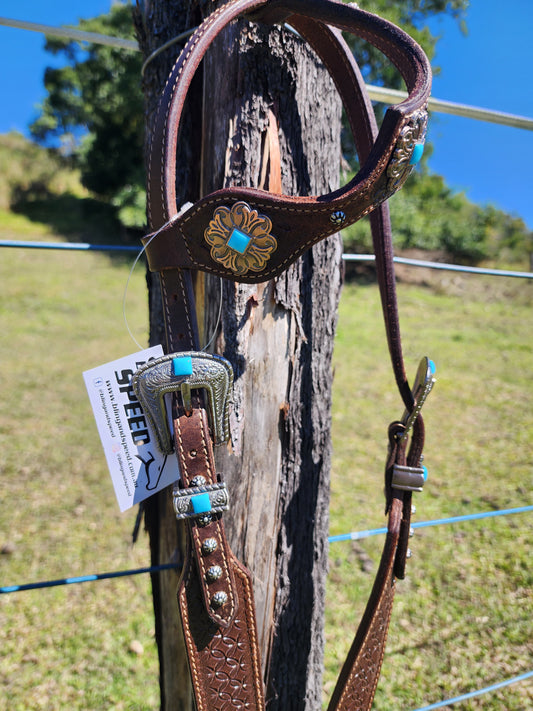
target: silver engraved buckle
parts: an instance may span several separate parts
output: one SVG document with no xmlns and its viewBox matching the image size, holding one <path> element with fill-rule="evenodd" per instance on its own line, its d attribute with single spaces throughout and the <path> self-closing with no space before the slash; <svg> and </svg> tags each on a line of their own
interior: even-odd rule
<svg viewBox="0 0 533 711">
<path fill-rule="evenodd" d="M 184 519 L 197 518 L 200 525 L 205 525 L 211 522 L 212 518 L 212 514 L 219 513 L 229 509 L 229 497 L 225 483 L 216 483 L 200 485 L 185 489 L 174 488 L 173 495 L 174 508 L 177 519 Z"/>
<path fill-rule="evenodd" d="M 191 389 L 203 389 L 207 394 L 208 408 L 214 443 L 219 444 L 229 439 L 229 398 L 233 382 L 233 372 L 231 364 L 221 356 L 200 352 L 183 352 L 166 355 L 148 362 L 133 375 L 132 385 L 145 414 L 156 435 L 159 448 L 165 455 L 173 452 L 173 445 L 165 406 L 164 397 L 166 393 L 180 392 L 185 412 L 192 412 Z"/>
<path fill-rule="evenodd" d="M 423 357 L 420 362 L 415 379 L 412 391 L 414 402 L 414 406 L 411 411 L 405 410 L 401 420 L 404 428 L 397 436 L 398 441 L 403 440 L 412 428 L 424 404 L 436 381 L 434 376 L 436 371 L 435 364 L 427 357 Z"/>
</svg>

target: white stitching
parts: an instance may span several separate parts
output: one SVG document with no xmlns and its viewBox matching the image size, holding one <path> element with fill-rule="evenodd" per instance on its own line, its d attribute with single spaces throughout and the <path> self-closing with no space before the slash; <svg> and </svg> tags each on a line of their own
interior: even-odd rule
<svg viewBox="0 0 533 711">
<path fill-rule="evenodd" d="M 220 530 L 220 522 L 216 521 L 217 534 L 220 544 L 220 552 L 228 586 L 230 601 L 230 607 L 225 610 L 225 614 L 221 614 L 211 611 L 210 614 L 215 618 L 225 623 L 231 619 L 235 612 L 235 602 L 232 587 L 228 561 L 226 555 L 226 548 Z M 184 480 L 189 481 L 187 464 L 182 437 L 180 422 L 178 418 L 176 425 L 180 455 L 180 462 L 183 467 Z M 206 442 L 203 423 L 199 424 L 202 441 L 202 446 L 207 469 L 207 475 L 210 481 L 214 481 L 214 478 Z M 204 591 L 205 587 L 205 563 L 202 555 L 196 556 L 200 568 L 201 576 L 201 586 Z M 197 552 L 201 546 L 201 540 L 199 530 L 193 526 L 192 532 Z"/>
</svg>

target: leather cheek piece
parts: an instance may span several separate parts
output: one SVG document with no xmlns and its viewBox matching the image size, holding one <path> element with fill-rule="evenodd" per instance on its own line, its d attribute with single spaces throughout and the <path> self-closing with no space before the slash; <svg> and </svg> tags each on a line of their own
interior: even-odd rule
<svg viewBox="0 0 533 711">
<path fill-rule="evenodd" d="M 377 47 L 398 67 L 410 92 L 407 100 L 387 111 L 381 128 L 356 177 L 342 189 L 322 197 L 291 197 L 249 188 L 229 188 L 211 193 L 178 216 L 175 196 L 176 150 L 181 112 L 191 80 L 205 53 L 218 33 L 234 19 L 265 6 L 265 0 L 232 0 L 211 14 L 189 40 L 172 71 L 160 101 L 151 143 L 148 176 L 148 211 L 152 234 L 144 239 L 150 270 L 155 271 L 179 268 L 197 269 L 242 282 L 261 282 L 278 275 L 312 245 L 369 213 L 400 188 L 420 154 L 425 137 L 427 114 L 425 109 L 431 86 L 431 72 L 428 61 L 420 47 L 400 29 L 382 19 L 351 6 L 327 0 L 292 0 L 268 3 L 269 11 L 289 14 L 288 20 L 319 55 L 333 79 L 343 102 L 357 144 L 357 130 L 376 133 L 374 118 L 368 120 L 368 106 L 362 107 L 362 79 L 349 50 L 338 33 L 326 23 L 364 38 Z"/>
</svg>

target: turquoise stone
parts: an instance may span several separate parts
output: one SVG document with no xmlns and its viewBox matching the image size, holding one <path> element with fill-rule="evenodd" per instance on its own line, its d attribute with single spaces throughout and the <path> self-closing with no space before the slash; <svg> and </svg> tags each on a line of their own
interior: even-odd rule
<svg viewBox="0 0 533 711">
<path fill-rule="evenodd" d="M 436 366 L 434 362 L 435 361 L 429 360 L 429 368 L 432 375 L 434 375 L 436 372 Z"/>
<path fill-rule="evenodd" d="M 426 467 L 424 466 L 422 466 L 423 472 L 423 476 L 424 482 L 426 482 L 428 478 L 428 471 Z"/>
<path fill-rule="evenodd" d="M 251 238 L 243 232 L 235 228 L 233 230 L 227 243 L 228 246 L 235 251 L 241 254 L 244 254 L 251 240 Z"/>
<path fill-rule="evenodd" d="M 417 165 L 421 159 L 424 151 L 424 143 L 417 143 L 414 147 L 413 152 L 410 159 L 409 164 L 413 166 Z"/>
<path fill-rule="evenodd" d="M 193 374 L 192 358 L 188 356 L 180 356 L 172 359 L 172 372 L 174 376 L 188 376 Z"/>
<path fill-rule="evenodd" d="M 207 513 L 211 511 L 211 507 L 210 498 L 208 493 L 201 493 L 203 494 L 198 494 L 191 497 L 191 503 L 195 514 Z"/>
</svg>

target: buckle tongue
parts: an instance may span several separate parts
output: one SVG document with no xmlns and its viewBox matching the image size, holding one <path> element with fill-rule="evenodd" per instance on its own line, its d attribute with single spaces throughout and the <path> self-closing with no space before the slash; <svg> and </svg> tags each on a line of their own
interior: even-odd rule
<svg viewBox="0 0 533 711">
<path fill-rule="evenodd" d="M 398 441 L 403 440 L 407 435 L 411 429 L 436 381 L 435 375 L 436 369 L 434 362 L 427 357 L 423 357 L 420 362 L 417 372 L 412 390 L 414 405 L 411 411 L 405 410 L 403 415 L 401 421 L 405 428 L 397 437 Z"/>
<path fill-rule="evenodd" d="M 191 389 L 203 389 L 207 392 L 208 408 L 214 441 L 217 445 L 227 440 L 229 436 L 229 397 L 233 381 L 233 371 L 230 363 L 220 356 L 199 352 L 185 352 L 166 355 L 148 362 L 133 375 L 132 386 L 147 418 L 155 432 L 159 448 L 165 454 L 173 453 L 173 445 L 166 412 L 164 397 L 167 393 L 180 392 L 185 410 L 189 414 L 192 410 Z"/>
</svg>

